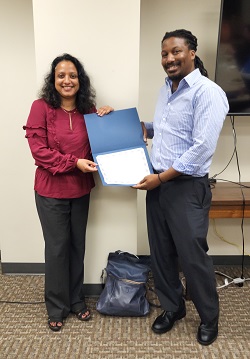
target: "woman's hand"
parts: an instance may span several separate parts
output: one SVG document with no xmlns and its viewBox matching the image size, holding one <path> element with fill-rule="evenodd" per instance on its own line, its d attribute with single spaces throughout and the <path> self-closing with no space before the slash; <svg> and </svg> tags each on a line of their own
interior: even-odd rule
<svg viewBox="0 0 250 359">
<path fill-rule="evenodd" d="M 76 166 L 78 169 L 84 173 L 91 172 L 96 172 L 98 170 L 97 167 L 99 165 L 94 162 L 86 159 L 78 159 Z"/>
<path fill-rule="evenodd" d="M 106 115 L 107 114 L 115 110 L 111 107 L 107 105 L 108 106 L 104 106 L 98 109 L 96 113 L 100 116 Z"/>
<path fill-rule="evenodd" d="M 144 123 L 145 122 L 141 122 L 142 129 L 143 135 L 143 139 L 146 145 L 148 144 L 147 141 L 147 130 Z"/>
<path fill-rule="evenodd" d="M 142 179 L 137 185 L 131 186 L 134 188 L 142 190 L 151 190 L 159 186 L 161 183 L 157 174 L 150 174 Z"/>
</svg>

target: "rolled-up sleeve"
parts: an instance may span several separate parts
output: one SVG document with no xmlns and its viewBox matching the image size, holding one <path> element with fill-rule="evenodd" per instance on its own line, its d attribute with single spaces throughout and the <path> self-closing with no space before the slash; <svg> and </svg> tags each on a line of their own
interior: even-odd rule
<svg viewBox="0 0 250 359">
<path fill-rule="evenodd" d="M 173 166 L 175 170 L 183 173 L 192 175 L 196 173 L 203 175 L 208 172 L 212 159 L 212 157 L 216 149 L 218 139 L 225 119 L 229 109 L 228 102 L 225 93 L 218 87 L 213 86 L 213 87 L 208 88 L 198 96 L 197 103 L 194 107 L 194 116 L 193 120 L 194 124 L 192 135 L 193 145 L 178 158 L 174 161 Z"/>
<path fill-rule="evenodd" d="M 153 122 L 144 122 L 145 127 L 147 131 L 147 137 L 150 139 L 152 139 L 154 135 Z"/>
</svg>

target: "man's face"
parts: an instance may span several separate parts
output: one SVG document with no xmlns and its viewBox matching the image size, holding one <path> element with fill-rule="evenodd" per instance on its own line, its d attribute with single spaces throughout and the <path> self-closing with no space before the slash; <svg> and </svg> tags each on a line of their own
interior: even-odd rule
<svg viewBox="0 0 250 359">
<path fill-rule="evenodd" d="M 164 69 L 168 76 L 173 82 L 173 83 L 177 84 L 187 75 L 195 69 L 194 64 L 195 54 L 195 50 L 190 50 L 185 42 L 185 39 L 176 37 L 172 37 L 165 40 L 162 44 L 162 49 L 161 54 L 162 58 L 161 62 Z"/>
</svg>

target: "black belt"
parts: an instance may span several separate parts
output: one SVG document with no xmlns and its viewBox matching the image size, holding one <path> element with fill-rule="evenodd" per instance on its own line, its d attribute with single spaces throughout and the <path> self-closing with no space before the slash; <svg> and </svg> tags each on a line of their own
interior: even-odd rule
<svg viewBox="0 0 250 359">
<path fill-rule="evenodd" d="M 177 176 L 170 180 L 168 181 L 178 180 L 193 179 L 208 178 L 208 174 L 205 175 L 200 177 L 196 177 L 191 175 L 184 174 L 180 174 L 182 175 Z M 162 171 L 158 171 L 154 169 L 153 168 L 153 172 L 156 174 L 159 174 L 164 172 Z"/>
</svg>

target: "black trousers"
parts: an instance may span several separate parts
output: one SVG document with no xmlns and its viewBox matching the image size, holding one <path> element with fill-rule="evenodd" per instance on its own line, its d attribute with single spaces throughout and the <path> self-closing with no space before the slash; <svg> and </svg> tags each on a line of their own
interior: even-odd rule
<svg viewBox="0 0 250 359">
<path fill-rule="evenodd" d="M 50 320 L 59 321 L 68 316 L 70 311 L 74 312 L 85 308 L 83 287 L 84 269 L 85 238 L 89 206 L 89 194 L 80 198 L 70 199 L 58 199 L 43 197 L 35 193 L 36 205 L 42 228 L 45 244 L 45 302 Z"/>
<path fill-rule="evenodd" d="M 212 197 L 209 183 L 207 178 L 197 178 L 190 176 L 180 176 L 173 180 L 167 182 L 152 190 L 147 192 L 146 200 L 148 233 L 151 256 L 152 270 L 154 277 L 155 286 L 162 308 L 169 311 L 177 311 L 182 301 L 183 291 L 181 282 L 179 278 L 179 264 L 180 264 L 186 279 L 188 286 L 189 294 L 197 310 L 203 323 L 207 323 L 219 315 L 219 305 L 212 259 L 207 255 L 208 245 L 206 240 L 209 221 L 209 211 Z"/>
</svg>

